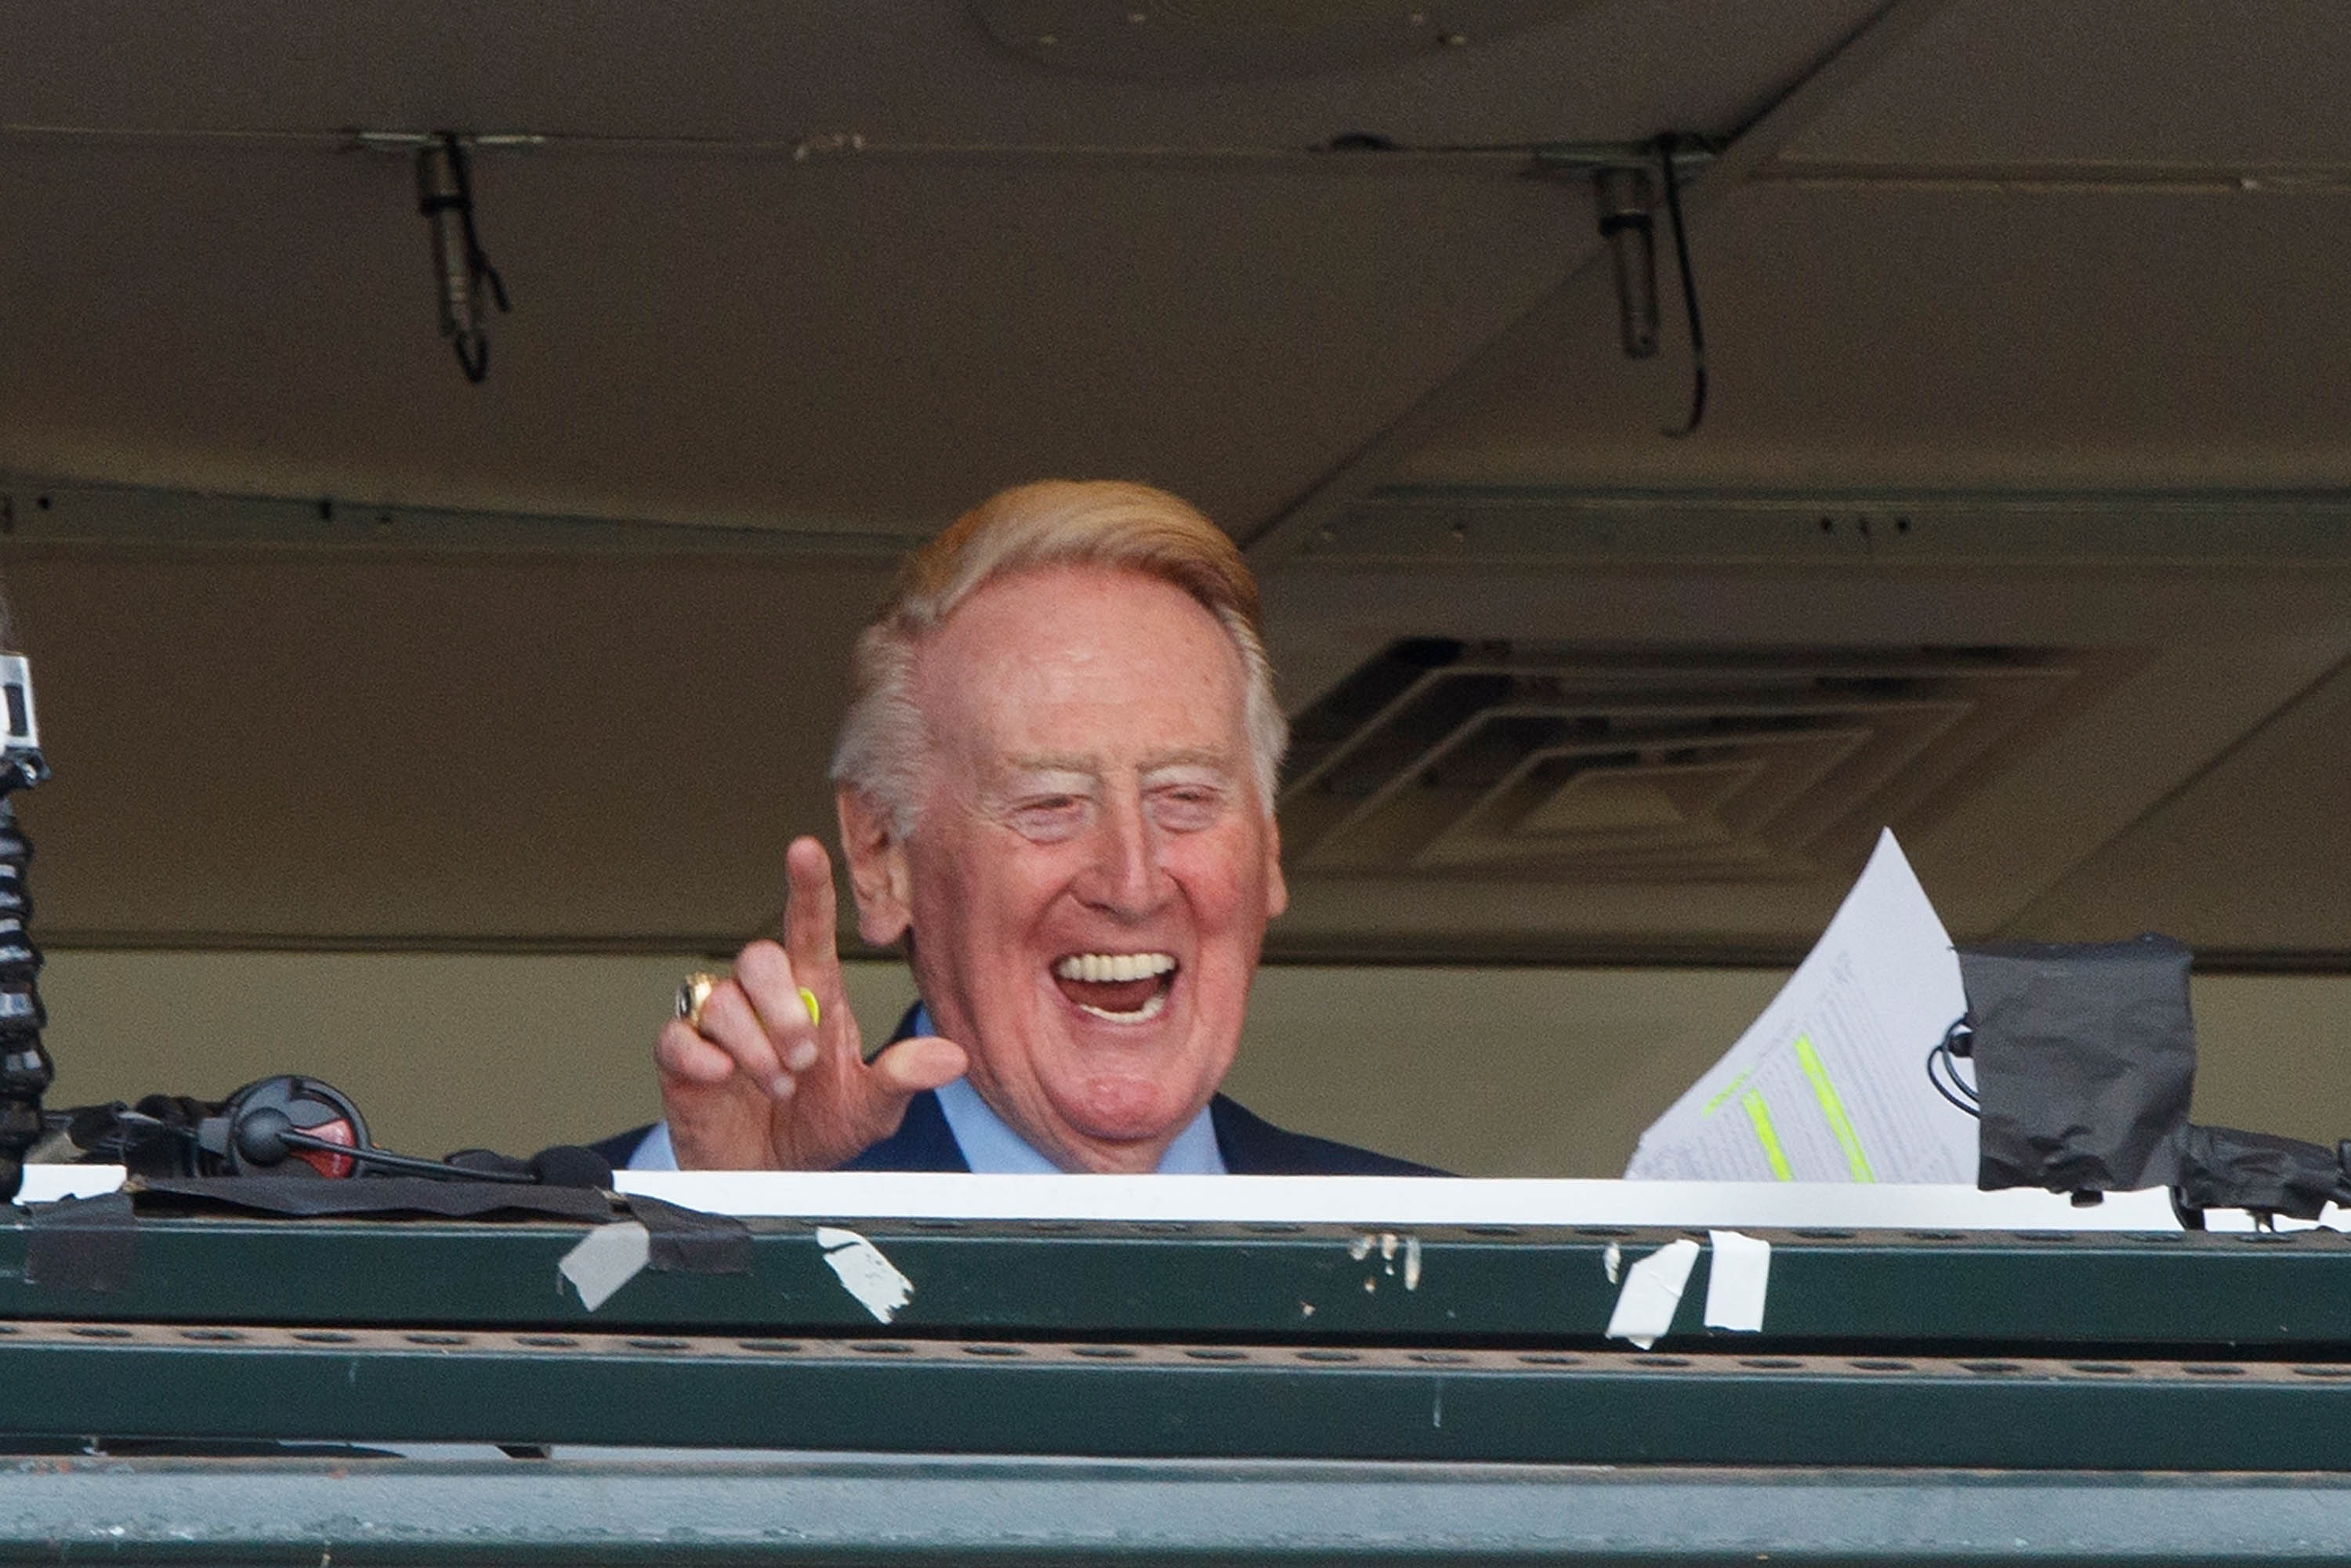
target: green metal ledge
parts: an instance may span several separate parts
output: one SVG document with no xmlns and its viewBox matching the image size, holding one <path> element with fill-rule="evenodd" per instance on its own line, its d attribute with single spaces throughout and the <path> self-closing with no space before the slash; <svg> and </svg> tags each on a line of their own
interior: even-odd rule
<svg viewBox="0 0 2351 1568">
<path fill-rule="evenodd" d="M 1599 1347 L 1618 1292 L 1607 1260 L 1627 1264 L 1683 1232 L 1594 1228 L 1425 1228 L 1390 1236 L 1339 1227 L 876 1221 L 854 1223 L 914 1284 L 913 1297 L 886 1332 L 924 1337 L 1238 1339 L 1267 1342 Z M 477 1329 L 653 1329 L 685 1333 L 852 1334 L 884 1332 L 829 1269 L 808 1221 L 754 1220 L 751 1274 L 640 1273 L 592 1314 L 558 1277 L 556 1265 L 587 1231 L 580 1224 L 144 1217 L 120 1242 L 131 1254 L 115 1288 L 89 1291 L 27 1281 L 25 1211 L 0 1228 L 0 1319 L 439 1326 Z M 2351 1343 L 2351 1239 L 2329 1230 L 2283 1234 L 1754 1231 L 1773 1244 L 1763 1336 L 1707 1331 L 1699 1323 L 1709 1264 L 1701 1258 L 1667 1343 L 1723 1348 L 2033 1351 L 2095 1346 L 2332 1355 Z"/>
<path fill-rule="evenodd" d="M 2351 1364 L 2282 1362 L 1965 1359 L 879 1340 L 832 1341 L 78 1323 L 15 1323 L 0 1339 L 0 1429 L 23 1440 L 142 1437 L 187 1441 L 452 1441 L 1164 1458 L 1266 1458 L 1494 1462 L 2351 1471 Z"/>
</svg>

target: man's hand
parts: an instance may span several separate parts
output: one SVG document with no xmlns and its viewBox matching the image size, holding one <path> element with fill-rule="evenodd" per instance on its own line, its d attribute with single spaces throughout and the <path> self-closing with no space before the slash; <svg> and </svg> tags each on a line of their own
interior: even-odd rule
<svg viewBox="0 0 2351 1568">
<path fill-rule="evenodd" d="M 663 1028 L 655 1046 L 665 1117 L 681 1169 L 825 1169 L 835 1168 L 896 1131 L 911 1097 L 961 1077 L 968 1062 L 962 1047 L 938 1038 L 900 1040 L 870 1063 L 862 1059 L 860 1035 L 845 993 L 837 953 L 835 894 L 829 859 L 819 841 L 803 836 L 787 850 L 789 890 L 784 944 L 755 940 L 737 955 L 733 977 L 714 988 L 702 1009 L 699 1030 L 679 1019 Z M 819 1000 L 814 1021 L 799 992 L 804 987 Z"/>
</svg>

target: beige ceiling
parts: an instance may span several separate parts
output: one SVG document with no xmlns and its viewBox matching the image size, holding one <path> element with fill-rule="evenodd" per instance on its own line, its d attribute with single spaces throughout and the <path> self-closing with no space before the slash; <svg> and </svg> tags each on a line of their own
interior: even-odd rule
<svg viewBox="0 0 2351 1568">
<path fill-rule="evenodd" d="M 1134 37 L 1103 39 L 1075 4 L 248 4 L 179 9 L 99 4 L 0 13 L 1 567 L 37 670 L 57 780 L 33 800 L 44 930 L 83 943 L 724 947 L 773 914 L 784 840 L 828 822 L 821 773 L 846 644 L 900 549 L 997 485 L 1047 473 L 1139 476 L 1197 497 L 1254 549 L 1288 702 L 1301 714 L 1398 638 L 1707 663 L 2001 656 L 2079 672 L 2049 704 L 1904 794 L 1841 796 L 1832 770 L 1807 809 L 1839 823 L 1761 876 L 1561 874 L 1497 849 L 1388 868 L 1301 869 L 1276 951 L 1328 957 L 1738 957 L 1802 947 L 1885 815 L 1958 930 L 2069 936 L 2164 926 L 2233 961 L 2331 967 L 2348 962 L 2351 650 L 2350 134 L 2339 112 L 2351 17 L 2336 2 L 1625 0 L 1453 6 L 1131 6 L 1189 74 L 1137 81 Z M 1717 143 L 1687 191 L 1713 386 L 1705 425 L 1670 440 L 1689 382 L 1669 261 L 1664 354 L 1624 361 L 1584 176 L 1534 167 L 1536 143 L 1573 161 L 1670 129 Z M 441 344 L 408 153 L 355 147 L 353 133 L 448 130 L 535 138 L 475 154 L 482 235 L 516 298 L 476 389 Z M 1639 778 L 1733 779 L 1745 760 L 1657 752 Z"/>
<path fill-rule="evenodd" d="M 218 0 L 199 9 L 158 8 L 132 0 L 96 0 L 75 7 L 15 8 L 5 20 L 12 122 L 146 130 L 313 133 L 342 128 L 523 131 L 605 139 L 699 138 L 723 143 L 786 142 L 829 132 L 858 132 L 879 143 L 1113 147 L 1305 149 L 1343 131 L 1375 131 L 1414 144 L 1599 139 L 1647 132 L 1683 117 L 1693 129 L 1729 129 L 1761 110 L 1877 6 L 1869 0 L 1795 0 L 1732 8 L 1699 0 L 1593 5 L 1593 0 L 1471 0 L 1453 6 L 1272 0 L 1249 7 L 1200 0 L 1129 5 L 1165 28 L 1221 12 L 1289 13 L 1301 32 L 1352 8 L 1364 33 L 1417 34 L 1414 14 L 1431 15 L 1468 47 L 1426 49 L 1360 73 L 1144 81 L 1088 69 L 1081 56 L 1055 70 L 996 41 L 990 21 L 1021 7 L 942 0 L 893 5 L 861 0 L 696 0 L 656 8 L 618 0 L 423 0 L 390 5 L 354 0 Z M 1062 0 L 1065 15 L 1092 9 L 1081 0 Z"/>
</svg>

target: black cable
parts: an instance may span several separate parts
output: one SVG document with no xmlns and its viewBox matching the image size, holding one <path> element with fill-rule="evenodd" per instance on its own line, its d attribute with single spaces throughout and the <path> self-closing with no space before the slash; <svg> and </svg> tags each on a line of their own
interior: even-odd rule
<svg viewBox="0 0 2351 1568">
<path fill-rule="evenodd" d="M 1931 1086 L 1949 1103 L 1972 1118 L 1981 1119 L 1979 1107 L 1953 1090 L 1965 1091 L 1965 1085 L 1960 1083 L 1954 1075 L 1949 1086 L 1937 1072 L 1937 1062 L 1946 1056 L 1941 1047 L 1930 1048 L 1927 1060 L 1927 1076 Z M 1946 1065 L 1944 1071 L 1951 1070 Z"/>
<path fill-rule="evenodd" d="M 274 1134 L 290 1146 L 325 1153 L 389 1168 L 445 1178 L 481 1180 L 519 1185 L 537 1185 L 537 1178 L 529 1174 L 454 1166 L 443 1162 L 398 1155 L 373 1148 L 360 1148 L 291 1129 Z"/>
<path fill-rule="evenodd" d="M 1955 1064 L 1956 1059 L 1972 1055 L 1971 1040 L 1974 1030 L 1970 1016 L 1963 1014 L 1951 1022 L 1938 1044 L 1947 1068 L 1951 1070 L 1954 1082 L 1972 1103 L 1980 1100 L 1978 1091 L 1957 1079 Z M 1963 1048 L 1962 1041 L 1970 1042 Z"/>
<path fill-rule="evenodd" d="M 1980 1096 L 1977 1091 L 1959 1076 L 1954 1041 L 1969 1030 L 1965 1016 L 1949 1025 L 1941 1040 L 1927 1052 L 1926 1072 L 1930 1084 L 1948 1102 L 1971 1117 L 1980 1119 Z"/>
<path fill-rule="evenodd" d="M 442 139 L 448 156 L 455 194 L 453 205 L 460 220 L 468 279 L 476 291 L 485 281 L 488 284 L 492 300 L 500 313 L 510 313 L 511 306 L 499 272 L 489 261 L 479 239 L 474 211 L 468 162 L 461 141 L 455 132 L 444 132 Z M 463 329 L 452 340 L 456 357 L 469 382 L 479 384 L 486 379 L 489 349 L 486 334 Z M 468 351 L 467 339 L 475 340 L 472 353 Z"/>
<path fill-rule="evenodd" d="M 1661 433 L 1670 438 L 1686 438 L 1695 433 L 1705 415 L 1708 382 L 1702 327 L 1679 194 L 1675 153 L 1678 137 L 1669 131 L 1657 136 L 1656 146 L 1673 238 L 1688 334 L 1693 374 L 1692 400 L 1687 423 L 1679 429 L 1667 428 Z"/>
</svg>

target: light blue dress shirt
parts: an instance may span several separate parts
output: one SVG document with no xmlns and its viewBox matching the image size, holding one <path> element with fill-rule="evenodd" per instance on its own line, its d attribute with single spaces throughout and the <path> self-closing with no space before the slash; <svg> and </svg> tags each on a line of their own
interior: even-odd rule
<svg viewBox="0 0 2351 1568">
<path fill-rule="evenodd" d="M 985 1174 L 1055 1174 L 1060 1169 L 1003 1121 L 967 1081 L 959 1078 L 935 1092 L 948 1125 L 972 1172 Z M 1171 1141 L 1156 1166 L 1157 1174 L 1227 1175 L 1208 1109 L 1204 1107 Z M 674 1170 L 678 1168 L 666 1122 L 657 1123 L 631 1156 L 627 1168 L 633 1170 Z M 916 1035 L 931 1034 L 934 1026 L 925 1008 L 917 1008 L 911 1030 Z"/>
</svg>

